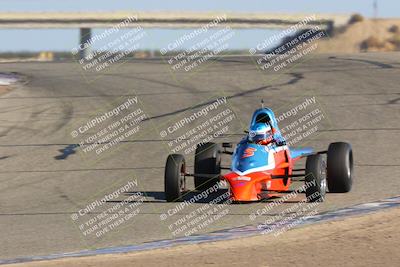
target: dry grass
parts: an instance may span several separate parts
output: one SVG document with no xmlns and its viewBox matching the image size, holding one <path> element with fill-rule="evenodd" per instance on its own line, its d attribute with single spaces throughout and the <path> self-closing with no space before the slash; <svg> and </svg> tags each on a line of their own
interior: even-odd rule
<svg viewBox="0 0 400 267">
<path fill-rule="evenodd" d="M 384 42 L 380 41 L 377 37 L 373 36 L 371 36 L 365 40 L 361 42 L 360 47 L 361 50 L 366 51 L 374 49 L 380 49 L 384 46 Z"/>
<path fill-rule="evenodd" d="M 398 34 L 394 35 L 392 38 L 391 37 L 388 41 L 395 46 L 397 50 L 400 50 L 400 34 Z"/>
<path fill-rule="evenodd" d="M 400 30 L 400 19 L 382 19 L 372 20 L 364 19 L 363 21 L 353 24 L 349 24 L 344 32 L 339 32 L 331 37 L 324 40 L 319 40 L 318 51 L 320 53 L 354 53 L 368 51 L 393 51 L 400 50 L 399 40 Z M 399 34 L 394 32 L 399 28 Z"/>
<path fill-rule="evenodd" d="M 392 25 L 388 30 L 389 32 L 397 34 L 398 33 L 400 33 L 400 27 L 397 25 Z"/>
<path fill-rule="evenodd" d="M 362 15 L 358 14 L 353 14 L 349 20 L 349 22 L 347 23 L 352 24 L 363 21 L 364 19 L 364 17 Z"/>
</svg>

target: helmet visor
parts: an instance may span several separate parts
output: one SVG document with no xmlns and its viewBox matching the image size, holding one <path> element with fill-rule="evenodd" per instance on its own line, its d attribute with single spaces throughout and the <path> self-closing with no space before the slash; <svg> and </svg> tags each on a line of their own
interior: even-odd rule
<svg viewBox="0 0 400 267">
<path fill-rule="evenodd" d="M 271 136 L 271 134 L 269 133 L 262 133 L 250 132 L 249 135 L 249 140 L 253 142 L 257 143 L 261 141 L 269 139 Z"/>
</svg>

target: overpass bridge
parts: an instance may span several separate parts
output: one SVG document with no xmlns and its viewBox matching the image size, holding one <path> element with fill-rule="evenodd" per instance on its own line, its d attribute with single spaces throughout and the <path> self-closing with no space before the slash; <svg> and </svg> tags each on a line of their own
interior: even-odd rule
<svg viewBox="0 0 400 267">
<path fill-rule="evenodd" d="M 294 25 L 298 25 L 307 18 L 314 18 L 308 21 L 306 25 L 300 25 L 301 29 L 318 25 L 329 31 L 336 27 L 346 24 L 351 16 L 347 15 L 317 14 L 284 14 L 250 13 L 208 12 L 207 13 L 193 12 L 139 12 L 132 11 L 128 12 L 17 12 L 0 13 L 0 29 L 72 29 L 70 28 L 80 29 L 80 44 L 86 43 L 91 39 L 91 28 L 111 28 L 123 21 L 127 21 L 127 18 L 135 18 L 121 25 L 121 28 L 133 28 L 139 26 L 146 28 L 199 28 L 217 18 L 225 18 L 217 23 L 214 27 L 223 27 L 230 26 L 231 28 L 242 29 L 258 28 L 260 29 L 287 28 Z M 88 53 L 88 50 L 82 50 L 80 56 L 83 57 Z"/>
</svg>

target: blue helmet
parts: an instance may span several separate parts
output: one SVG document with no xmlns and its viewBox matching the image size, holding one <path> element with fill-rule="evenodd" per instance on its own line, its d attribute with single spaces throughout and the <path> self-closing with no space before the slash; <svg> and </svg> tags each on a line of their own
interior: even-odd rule
<svg viewBox="0 0 400 267">
<path fill-rule="evenodd" d="M 250 128 L 249 135 L 249 140 L 252 142 L 257 143 L 261 141 L 265 140 L 271 137 L 271 134 L 272 130 L 270 125 L 266 123 L 261 122 L 253 124 Z"/>
</svg>

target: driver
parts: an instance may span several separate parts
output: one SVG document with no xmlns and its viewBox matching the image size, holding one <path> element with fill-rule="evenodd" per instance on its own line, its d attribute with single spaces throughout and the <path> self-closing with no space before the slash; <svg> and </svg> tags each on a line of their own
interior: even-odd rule
<svg viewBox="0 0 400 267">
<path fill-rule="evenodd" d="M 274 145 L 281 146 L 286 144 L 286 143 L 284 139 L 278 130 L 272 127 L 270 123 L 266 122 L 257 122 L 250 128 L 249 135 L 249 141 L 256 143 L 256 144 L 265 145 L 276 144 Z"/>
</svg>

